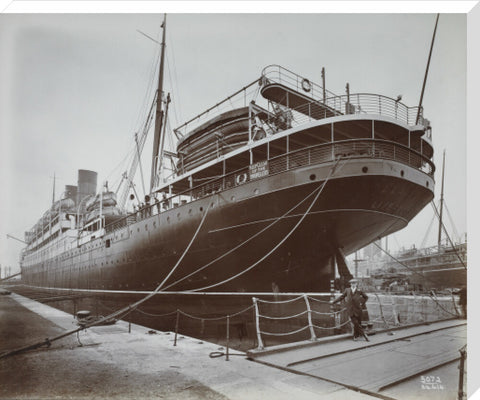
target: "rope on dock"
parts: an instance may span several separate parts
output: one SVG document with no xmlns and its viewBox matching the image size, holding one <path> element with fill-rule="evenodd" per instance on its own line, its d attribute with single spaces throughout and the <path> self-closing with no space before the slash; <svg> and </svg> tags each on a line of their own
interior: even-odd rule
<svg viewBox="0 0 480 400">
<path fill-rule="evenodd" d="M 169 273 L 158 287 L 142 299 L 119 310 L 97 320 L 86 324 L 76 329 L 68 331 L 53 338 L 46 338 L 45 340 L 0 354 L 0 359 L 44 346 L 50 347 L 51 343 L 81 331 L 94 326 L 100 325 L 112 319 L 122 315 L 123 317 L 127 315 L 137 308 L 141 304 L 148 300 L 160 291 L 163 286 L 181 262 L 196 238 L 207 216 L 210 206 L 208 206 L 196 231 L 183 253 Z"/>
</svg>

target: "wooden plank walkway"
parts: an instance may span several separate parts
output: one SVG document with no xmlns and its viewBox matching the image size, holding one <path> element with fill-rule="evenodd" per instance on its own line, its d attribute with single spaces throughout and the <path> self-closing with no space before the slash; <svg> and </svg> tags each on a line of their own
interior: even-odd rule
<svg viewBox="0 0 480 400">
<path fill-rule="evenodd" d="M 460 356 L 459 349 L 466 344 L 466 322 L 462 320 L 449 320 L 392 331 L 393 335 L 385 332 L 370 336 L 370 342 L 352 340 L 344 335 L 340 339 L 326 342 L 317 342 L 281 348 L 278 352 L 273 349 L 250 352 L 249 356 L 259 362 L 294 372 L 316 377 L 352 388 L 357 388 L 365 393 L 375 393 L 390 398 L 389 389 L 402 382 L 415 378 L 414 390 L 418 390 L 417 396 L 425 396 L 420 383 L 420 376 L 427 374 L 444 365 L 451 364 L 456 367 Z M 455 398 L 458 381 L 458 372 L 449 375 L 449 389 Z"/>
</svg>

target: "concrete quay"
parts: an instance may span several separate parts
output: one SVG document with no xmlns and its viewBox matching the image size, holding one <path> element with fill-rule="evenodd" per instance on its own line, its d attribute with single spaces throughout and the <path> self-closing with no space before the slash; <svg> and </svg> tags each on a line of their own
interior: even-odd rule
<svg viewBox="0 0 480 400">
<path fill-rule="evenodd" d="M 314 377 L 290 372 L 248 360 L 246 354 L 233 350 L 227 362 L 225 356 L 210 358 L 212 352 L 226 352 L 223 347 L 179 334 L 174 347 L 174 332 L 151 332 L 149 328 L 131 324 L 119 320 L 115 325 L 96 326 L 53 342 L 49 348 L 44 347 L 0 359 L 0 399 L 153 399 L 229 399 L 233 400 L 256 399 L 334 399 L 370 399 L 375 397 Z M 59 335 L 76 327 L 74 316 L 14 293 L 0 296 L 0 354 Z"/>
</svg>

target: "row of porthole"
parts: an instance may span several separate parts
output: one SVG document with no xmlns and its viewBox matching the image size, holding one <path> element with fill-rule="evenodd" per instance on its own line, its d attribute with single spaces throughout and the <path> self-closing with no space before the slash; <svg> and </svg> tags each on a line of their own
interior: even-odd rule
<svg viewBox="0 0 480 400">
<path fill-rule="evenodd" d="M 361 168 L 363 173 L 367 173 L 368 171 L 368 167 L 365 166 Z M 313 181 L 316 179 L 316 175 L 315 174 L 311 174 L 309 178 Z M 401 177 L 404 177 L 405 173 L 404 170 L 401 170 L 400 173 Z M 426 186 L 429 187 L 429 183 L 430 182 L 426 181 Z"/>
<path fill-rule="evenodd" d="M 181 216 L 181 212 L 177 213 L 177 219 L 180 220 Z M 191 215 L 192 215 L 193 211 L 192 209 L 189 209 L 188 214 Z M 155 220 L 152 224 L 153 228 L 156 228 L 156 222 Z M 170 216 L 167 216 L 167 223 L 170 223 Z M 199 207 L 199 212 L 203 212 L 203 207 Z M 145 225 L 145 230 L 148 231 L 148 224 Z M 213 208 L 214 207 L 214 203 L 211 203 L 211 207 Z M 137 232 L 140 232 L 140 228 L 137 228 Z M 130 234 L 133 234 L 133 232 L 134 231 L 130 230 Z"/>
<path fill-rule="evenodd" d="M 258 195 L 260 193 L 258 188 L 255 188 L 253 192 L 255 194 L 253 195 Z M 236 197 L 234 196 L 235 195 L 231 196 L 231 201 L 234 202 L 236 201 Z"/>
<path fill-rule="evenodd" d="M 368 172 L 368 167 L 364 166 L 362 169 L 363 174 Z M 400 176 L 403 177 L 404 177 L 405 173 L 404 170 L 401 170 L 400 172 Z M 426 187 L 429 187 L 429 181 L 426 181 Z"/>
</svg>

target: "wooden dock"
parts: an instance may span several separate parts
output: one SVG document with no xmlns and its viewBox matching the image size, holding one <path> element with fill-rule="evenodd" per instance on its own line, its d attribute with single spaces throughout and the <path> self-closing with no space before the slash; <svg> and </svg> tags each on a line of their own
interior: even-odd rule
<svg viewBox="0 0 480 400">
<path fill-rule="evenodd" d="M 314 377 L 377 397 L 388 399 L 456 399 L 458 394 L 460 349 L 467 343 L 467 321 L 455 319 L 381 332 L 370 336 L 370 343 L 363 340 L 353 341 L 350 335 L 341 335 L 337 338 L 298 343 L 265 349 L 258 349 L 248 352 L 249 357 L 255 361 L 289 371 Z"/>
</svg>

